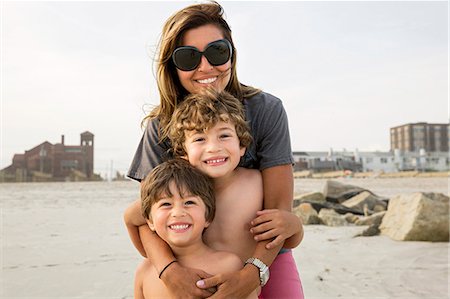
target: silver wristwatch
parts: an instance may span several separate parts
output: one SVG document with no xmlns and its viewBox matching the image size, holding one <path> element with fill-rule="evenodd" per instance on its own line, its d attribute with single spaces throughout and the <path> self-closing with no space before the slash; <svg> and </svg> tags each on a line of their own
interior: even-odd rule
<svg viewBox="0 0 450 299">
<path fill-rule="evenodd" d="M 264 286 L 267 282 L 268 281 L 270 276 L 269 267 L 263 262 L 257 258 L 251 257 L 253 258 L 249 258 L 245 263 L 246 264 L 251 264 L 255 266 L 259 269 L 260 283 L 261 286 Z"/>
</svg>

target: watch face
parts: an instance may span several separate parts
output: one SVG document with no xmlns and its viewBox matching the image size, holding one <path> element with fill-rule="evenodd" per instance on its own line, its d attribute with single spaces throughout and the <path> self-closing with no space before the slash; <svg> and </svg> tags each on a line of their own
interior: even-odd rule
<svg viewBox="0 0 450 299">
<path fill-rule="evenodd" d="M 264 286 L 267 282 L 269 279 L 270 275 L 269 268 L 267 268 L 266 271 L 262 272 L 260 272 L 261 287 L 262 286 Z"/>
</svg>

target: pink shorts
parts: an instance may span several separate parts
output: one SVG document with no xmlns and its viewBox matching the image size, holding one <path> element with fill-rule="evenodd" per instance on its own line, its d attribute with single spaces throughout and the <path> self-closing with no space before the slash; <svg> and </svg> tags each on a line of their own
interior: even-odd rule
<svg viewBox="0 0 450 299">
<path fill-rule="evenodd" d="M 304 297 L 302 286 L 293 255 L 291 249 L 286 252 L 278 254 L 274 261 L 270 267 L 270 277 L 267 283 L 263 288 L 259 296 L 260 299 L 271 299 L 273 298 L 280 299 L 284 298 L 289 299 L 303 299 Z"/>
</svg>

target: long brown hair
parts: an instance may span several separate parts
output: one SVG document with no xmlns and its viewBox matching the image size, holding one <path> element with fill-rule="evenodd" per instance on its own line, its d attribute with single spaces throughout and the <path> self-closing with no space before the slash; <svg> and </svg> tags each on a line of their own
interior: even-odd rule
<svg viewBox="0 0 450 299">
<path fill-rule="evenodd" d="M 225 90 L 241 101 L 246 98 L 251 97 L 260 92 L 260 90 L 241 84 L 238 80 L 236 70 L 236 63 L 237 55 L 232 38 L 231 29 L 223 17 L 224 11 L 221 5 L 213 0 L 206 3 L 195 4 L 182 9 L 173 14 L 164 25 L 159 43 L 159 48 L 158 57 L 156 62 L 157 68 L 157 83 L 160 96 L 160 105 L 154 108 L 144 120 L 151 118 L 159 118 L 160 122 L 160 128 L 165 130 L 176 107 L 189 93 L 181 84 L 178 77 L 176 69 L 171 59 L 172 54 L 176 47 L 180 46 L 184 33 L 189 30 L 208 24 L 212 24 L 218 27 L 222 32 L 224 36 L 233 46 L 233 54 L 231 60 L 230 80 L 225 88 Z M 162 140 L 168 136 L 160 136 Z"/>
</svg>

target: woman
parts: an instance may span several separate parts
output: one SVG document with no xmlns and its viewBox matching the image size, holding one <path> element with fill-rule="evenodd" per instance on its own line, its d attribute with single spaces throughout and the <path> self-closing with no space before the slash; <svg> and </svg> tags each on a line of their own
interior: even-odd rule
<svg viewBox="0 0 450 299">
<path fill-rule="evenodd" d="M 265 285 L 267 278 L 267 273 L 263 271 L 265 265 L 270 266 L 270 281 L 263 287 L 262 298 L 303 298 L 303 293 L 291 250 L 280 250 L 283 245 L 287 248 L 293 248 L 299 244 L 303 236 L 303 230 L 299 219 L 290 212 L 292 204 L 293 192 L 292 158 L 286 113 L 280 100 L 255 88 L 243 85 L 238 80 L 236 70 L 236 53 L 229 26 L 223 18 L 223 9 L 217 2 L 208 3 L 192 5 L 177 12 L 165 22 L 159 46 L 159 57 L 157 63 L 157 82 L 160 95 L 160 105 L 150 113 L 145 131 L 135 155 L 128 176 L 140 181 L 158 164 L 170 157 L 170 145 L 167 139 L 167 125 L 176 106 L 187 94 L 199 92 L 204 87 L 211 86 L 219 91 L 224 89 L 243 102 L 247 120 L 250 124 L 254 141 L 245 154 L 240 165 L 249 168 L 256 168 L 262 171 L 264 190 L 264 208 L 251 223 L 251 230 L 258 244 L 253 256 L 263 264 L 249 262 L 242 270 L 232 274 L 211 276 L 202 271 L 184 268 L 176 263 L 166 266 L 173 261 L 173 255 L 168 246 L 145 226 L 140 227 L 140 236 L 148 257 L 152 260 L 159 272 L 163 268 L 165 274 L 161 277 L 175 298 L 207 297 L 213 294 L 212 298 L 244 298 L 259 285 Z"/>
</svg>

